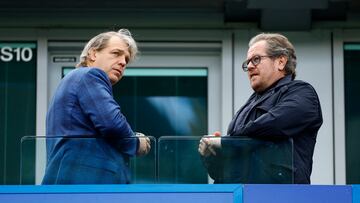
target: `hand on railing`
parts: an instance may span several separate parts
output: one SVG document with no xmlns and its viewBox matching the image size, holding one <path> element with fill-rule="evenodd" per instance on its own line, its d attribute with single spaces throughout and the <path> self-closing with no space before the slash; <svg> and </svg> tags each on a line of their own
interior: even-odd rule
<svg viewBox="0 0 360 203">
<path fill-rule="evenodd" d="M 221 147 L 221 133 L 217 131 L 212 135 L 205 135 L 200 141 L 198 149 L 199 153 L 203 156 L 207 157 L 211 155 L 216 156 L 216 149 L 220 149 Z"/>
<path fill-rule="evenodd" d="M 151 149 L 150 139 L 142 133 L 136 132 L 135 136 L 136 135 L 138 137 L 139 141 L 139 146 L 137 151 L 137 155 L 140 156 L 142 156 L 148 154 Z"/>
</svg>

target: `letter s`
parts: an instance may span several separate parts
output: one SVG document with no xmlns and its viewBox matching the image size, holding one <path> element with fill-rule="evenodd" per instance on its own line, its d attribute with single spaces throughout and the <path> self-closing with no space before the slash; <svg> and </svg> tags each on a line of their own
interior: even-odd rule
<svg viewBox="0 0 360 203">
<path fill-rule="evenodd" d="M 5 62 L 8 62 L 12 60 L 13 58 L 13 54 L 11 53 L 12 49 L 11 47 L 5 47 L 1 48 L 1 54 L 0 59 Z"/>
</svg>

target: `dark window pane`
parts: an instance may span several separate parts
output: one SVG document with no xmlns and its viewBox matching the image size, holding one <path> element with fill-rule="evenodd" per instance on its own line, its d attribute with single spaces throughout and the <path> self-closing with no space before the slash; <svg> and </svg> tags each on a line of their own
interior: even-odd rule
<svg viewBox="0 0 360 203">
<path fill-rule="evenodd" d="M 179 135 L 200 136 L 207 133 L 207 108 L 208 104 L 207 99 L 207 71 L 205 75 L 199 75 L 189 76 L 180 75 L 158 76 L 154 75 L 144 76 L 126 76 L 113 88 L 114 96 L 121 107 L 123 112 L 134 130 L 157 137 L 168 135 Z"/>
<path fill-rule="evenodd" d="M 360 160 L 358 155 L 360 154 L 360 135 L 360 94 L 358 93 L 360 88 L 360 82 L 359 78 L 360 72 L 360 44 L 345 44 L 344 56 L 345 78 L 345 118 L 346 140 L 346 178 L 347 184 L 360 184 Z"/>
<path fill-rule="evenodd" d="M 21 137 L 28 135 L 35 135 L 36 99 L 36 68 L 37 54 L 36 43 L 30 42 L 0 42 L 0 107 L 1 111 L 0 116 L 0 184 L 19 184 L 20 179 L 19 175 L 20 171 L 20 143 Z M 23 178 L 23 183 L 34 184 L 34 165 L 32 165 L 26 170 L 28 171 Z M 35 153 L 35 145 L 28 148 L 28 153 Z"/>
<path fill-rule="evenodd" d="M 133 130 L 158 138 L 162 136 L 201 136 L 207 133 L 208 123 L 207 78 L 207 69 L 196 69 L 192 70 L 186 69 L 135 69 L 136 74 L 130 74 L 126 76 L 113 88 L 114 96 L 117 101 L 120 105 Z M 198 156 L 189 156 L 185 157 L 182 153 L 198 149 L 192 141 L 191 144 L 179 146 L 176 151 L 173 151 L 173 156 L 185 161 L 184 165 L 191 166 L 191 163 L 198 163 Z M 198 172 L 193 167 L 194 171 L 183 180 L 184 183 L 207 183 L 207 174 L 203 171 Z M 134 183 L 146 183 L 148 178 L 150 181 L 153 177 L 146 177 L 141 174 L 146 174 L 146 164 L 142 163 L 144 169 L 136 169 L 134 176 L 139 178 Z M 176 168 L 177 172 L 174 176 L 181 176 L 189 170 L 182 168 Z M 178 177 L 169 178 L 169 180 L 178 180 Z M 130 73 L 132 69 L 128 69 L 126 73 Z"/>
</svg>

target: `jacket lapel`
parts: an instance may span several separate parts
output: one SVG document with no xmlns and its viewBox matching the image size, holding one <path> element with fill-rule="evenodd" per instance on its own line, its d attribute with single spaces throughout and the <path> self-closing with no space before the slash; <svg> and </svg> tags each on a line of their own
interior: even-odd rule
<svg viewBox="0 0 360 203">
<path fill-rule="evenodd" d="M 247 120 L 250 114 L 253 110 L 255 108 L 261 103 L 274 94 L 276 89 L 281 88 L 280 91 L 284 91 L 287 89 L 287 85 L 290 81 L 291 83 L 291 75 L 288 75 L 281 79 L 280 80 L 276 85 L 265 92 L 263 96 L 258 99 L 252 106 L 250 110 L 248 111 L 247 115 L 243 118 Z M 252 94 L 255 95 L 256 95 L 256 93 Z"/>
<path fill-rule="evenodd" d="M 248 119 L 248 117 L 254 108 L 255 108 L 264 101 L 268 98 L 276 92 L 274 91 L 278 88 L 281 88 L 280 91 L 286 91 L 287 87 L 287 84 L 292 81 L 291 77 L 293 76 L 289 75 L 281 79 L 280 80 L 276 85 L 265 92 L 263 96 L 256 101 L 255 102 L 254 104 L 250 104 L 256 95 L 255 91 L 250 97 L 246 103 L 239 109 L 233 118 L 229 125 L 227 133 L 229 135 L 231 135 L 234 130 L 237 119 Z M 248 105 L 252 105 L 250 109 L 246 115 L 245 114 L 244 118 L 238 118 L 241 113 L 244 109 L 244 108 L 248 106 Z"/>
<path fill-rule="evenodd" d="M 252 100 L 256 95 L 256 93 L 253 93 L 247 101 L 237 112 L 230 123 L 228 127 L 228 129 L 227 134 L 230 135 L 234 130 L 235 125 L 238 118 L 240 114 L 244 109 L 244 108 L 250 104 Z"/>
</svg>

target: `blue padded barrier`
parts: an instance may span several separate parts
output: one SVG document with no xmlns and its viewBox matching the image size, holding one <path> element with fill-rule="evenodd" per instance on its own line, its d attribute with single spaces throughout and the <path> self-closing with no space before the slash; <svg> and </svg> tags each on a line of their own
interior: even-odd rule
<svg viewBox="0 0 360 203">
<path fill-rule="evenodd" d="M 243 192 L 243 203 L 352 203 L 352 187 L 347 185 L 343 186 L 331 185 L 332 186 L 322 185 L 278 185 L 271 184 L 267 185 L 244 185 Z"/>
<path fill-rule="evenodd" d="M 76 203 L 80 202 L 93 203 L 103 202 L 101 203 L 119 202 L 136 203 L 142 202 L 173 203 L 216 203 L 220 202 L 227 203 L 242 203 L 242 185 L 194 185 L 186 184 L 166 185 L 168 184 L 154 185 L 150 184 L 144 185 L 135 185 L 52 185 L 32 186 L 28 185 L 18 186 L 0 186 L 0 202 L 23 203 L 46 203 L 50 202 L 55 203 L 57 202 Z"/>
<path fill-rule="evenodd" d="M 331 186 L 327 185 L 276 185 L 272 184 L 266 185 L 241 185 L 237 184 L 225 185 L 178 184 L 159 184 L 155 185 L 151 184 L 137 185 L 61 185 L 33 186 L 29 185 L 13 186 L 0 186 L 0 202 L 12 203 L 23 202 L 29 203 L 62 202 L 70 203 L 81 202 L 91 203 L 104 202 L 125 202 L 129 203 L 142 202 L 154 202 L 163 203 L 167 202 L 176 203 L 190 203 L 194 202 L 205 203 L 226 202 L 242 203 L 334 203 L 360 203 L 360 185 Z"/>
</svg>

